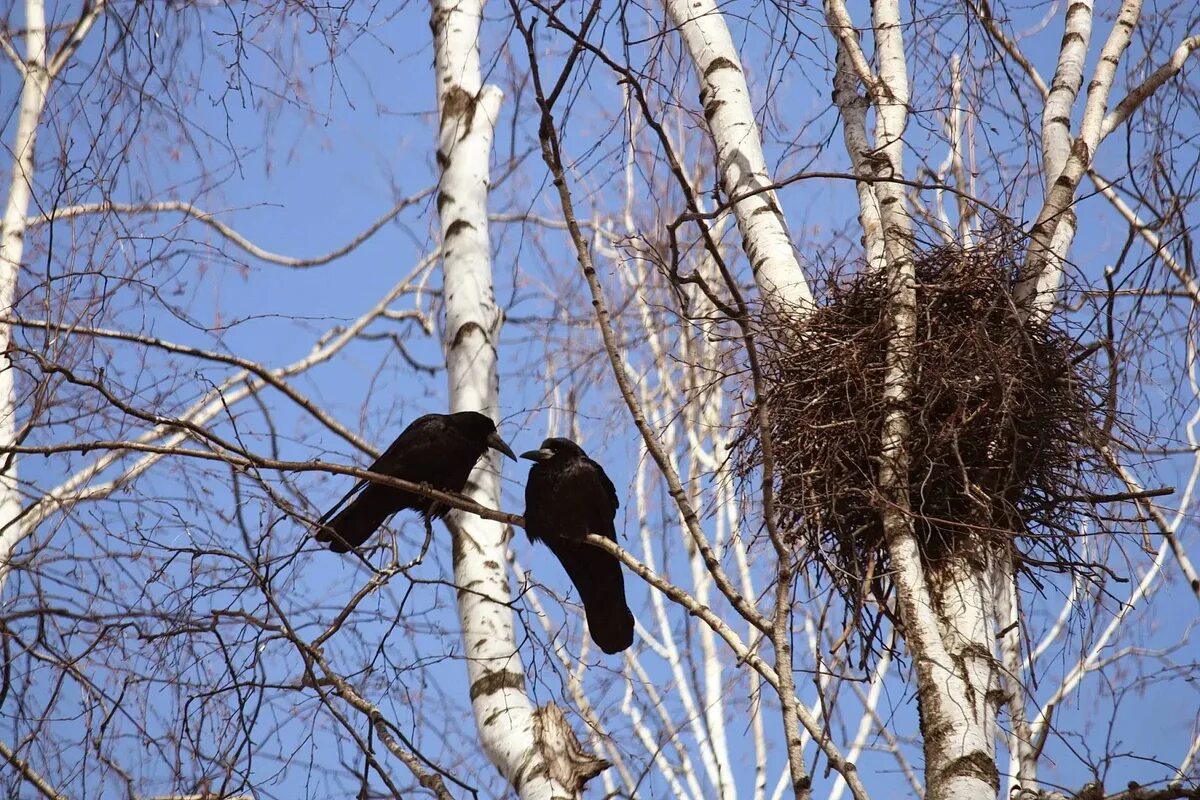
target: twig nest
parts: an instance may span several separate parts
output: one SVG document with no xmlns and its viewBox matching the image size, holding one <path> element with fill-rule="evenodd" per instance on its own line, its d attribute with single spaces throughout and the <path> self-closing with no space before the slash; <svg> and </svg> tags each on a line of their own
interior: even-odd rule
<svg viewBox="0 0 1200 800">
<path fill-rule="evenodd" d="M 1101 377 L 1086 358 L 1073 359 L 1074 341 L 1058 323 L 1034 325 L 1021 322 L 1012 298 L 1021 243 L 1013 236 L 999 236 L 971 250 L 949 245 L 918 254 L 916 266 L 918 323 L 910 364 L 914 381 L 908 406 L 909 501 L 926 568 L 935 571 L 950 558 L 986 561 L 998 550 L 1013 552 L 1019 569 L 1073 570 L 1081 567 L 1074 548 L 1080 518 L 1091 514 L 1085 496 L 1104 471 L 1098 452 L 1103 419 Z M 831 280 L 825 304 L 799 319 L 764 319 L 762 369 L 775 465 L 777 525 L 803 556 L 844 594 L 853 625 L 878 629 L 878 615 L 860 616 L 871 593 L 887 607 L 889 561 L 882 531 L 877 477 L 885 412 L 882 390 L 889 334 L 887 285 L 881 276 L 859 274 L 843 284 Z M 743 476 L 762 467 L 762 438 L 755 415 L 749 415 L 739 450 Z"/>
</svg>

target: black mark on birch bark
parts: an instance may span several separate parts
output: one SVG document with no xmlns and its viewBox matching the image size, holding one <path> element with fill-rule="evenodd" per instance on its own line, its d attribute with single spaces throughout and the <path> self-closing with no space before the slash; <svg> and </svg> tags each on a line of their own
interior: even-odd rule
<svg viewBox="0 0 1200 800">
<path fill-rule="evenodd" d="M 505 670 L 503 671 L 486 673 L 483 677 L 473 683 L 470 689 L 470 698 L 474 700 L 482 696 L 489 696 L 499 691 L 510 689 L 522 690 L 524 686 L 524 676 L 519 673 Z"/>
<path fill-rule="evenodd" d="M 468 230 L 473 230 L 475 226 L 469 221 L 461 219 L 457 219 L 447 228 L 446 237 L 447 241 L 461 233 Z"/>
<path fill-rule="evenodd" d="M 704 77 L 707 78 L 717 71 L 723 69 L 730 69 L 741 72 L 736 64 L 731 60 L 722 56 L 720 56 L 712 60 L 704 72 Z"/>
<path fill-rule="evenodd" d="M 477 322 L 471 321 L 463 324 L 456 332 L 451 344 L 452 349 L 459 346 L 468 335 L 474 330 L 478 330 L 486 341 L 488 338 L 487 331 Z"/>
</svg>

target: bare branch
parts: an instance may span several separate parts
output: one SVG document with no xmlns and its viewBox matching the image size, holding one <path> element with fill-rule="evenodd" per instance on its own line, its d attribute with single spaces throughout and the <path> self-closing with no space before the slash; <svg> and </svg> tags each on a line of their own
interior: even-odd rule
<svg viewBox="0 0 1200 800">
<path fill-rule="evenodd" d="M 0 753 L 22 776 L 28 782 L 32 785 L 48 800 L 68 800 L 65 796 L 56 791 L 53 787 L 41 774 L 36 771 L 23 759 L 19 756 L 4 742 L 0 740 Z"/>
<path fill-rule="evenodd" d="M 1094 169 L 1089 169 L 1088 174 L 1093 184 L 1101 195 L 1105 197 L 1137 233 L 1151 248 L 1157 257 L 1162 260 L 1181 285 L 1193 302 L 1200 305 L 1200 287 L 1189 272 L 1166 246 L 1157 232 L 1140 218 L 1136 211 L 1128 205 L 1115 189 L 1115 184 L 1102 176 Z"/>
<path fill-rule="evenodd" d="M 344 244 L 325 254 L 306 258 L 287 256 L 264 249 L 240 234 L 237 230 L 216 218 L 213 214 L 184 201 L 167 201 L 139 204 L 104 202 L 81 204 L 51 210 L 28 220 L 30 226 L 46 225 L 60 220 L 95 214 L 146 214 L 179 213 L 206 225 L 250 255 L 265 262 L 292 268 L 309 268 L 327 264 L 348 254 L 369 239 L 406 209 L 427 199 L 435 190 L 432 186 L 402 199 L 365 229 Z"/>
<path fill-rule="evenodd" d="M 739 663 L 747 664 L 760 674 L 777 691 L 780 685 L 778 676 L 772 666 L 744 644 L 736 632 L 708 607 L 702 605 L 685 592 L 659 576 L 614 542 L 598 535 L 588 535 L 587 542 L 614 556 L 641 578 L 674 602 L 682 606 L 712 629 L 731 648 Z M 796 704 L 798 718 L 829 761 L 830 767 L 845 778 L 855 800 L 866 800 L 869 796 L 854 765 L 844 757 L 825 732 L 820 720 L 801 704 Z"/>
<path fill-rule="evenodd" d="M 25 75 L 25 65 L 21 56 L 14 47 L 9 34 L 7 30 L 0 29 L 0 48 L 9 58 L 18 74 L 23 79 Z"/>
<path fill-rule="evenodd" d="M 106 8 L 106 0 L 96 0 L 92 3 L 85 2 L 81 14 L 49 63 L 47 71 L 51 81 L 64 68 L 86 37 L 90 29 Z"/>
<path fill-rule="evenodd" d="M 377 454 L 372 445 L 351 431 L 331 416 L 310 399 L 284 381 L 280 375 L 257 362 L 236 356 L 172 342 L 160 338 L 130 332 L 29 319 L 0 316 L 0 324 L 31 328 L 72 335 L 124 341 L 135 343 L 169 352 L 181 354 L 238 367 L 247 373 L 255 375 L 267 385 L 278 390 L 332 431 L 354 446 L 368 453 Z"/>
<path fill-rule="evenodd" d="M 1200 45 L 1200 34 L 1186 38 L 1172 54 L 1170 59 L 1156 70 L 1139 85 L 1130 91 L 1104 119 L 1100 131 L 1101 141 L 1132 115 L 1144 101 L 1154 94 L 1161 86 L 1181 72 L 1188 58 Z"/>
<path fill-rule="evenodd" d="M 180 429 L 189 425 L 202 425 L 242 400 L 252 396 L 267 384 L 262 378 L 253 378 L 246 369 L 233 375 L 175 418 L 148 430 L 137 439 L 138 448 L 149 455 L 125 469 L 121 474 L 99 485 L 90 485 L 92 481 L 114 465 L 121 456 L 121 451 L 116 450 L 102 457 L 65 480 L 28 508 L 13 513 L 3 536 L 17 536 L 13 546 L 62 504 L 79 502 L 104 496 L 150 469 L 164 455 L 169 455 L 188 438 Z M 381 296 L 378 302 L 331 338 L 319 340 L 305 357 L 270 372 L 277 381 L 299 374 L 330 359 L 352 342 L 370 324 L 382 315 L 395 299 L 411 289 L 413 285 L 436 261 L 440 254 L 439 249 L 423 257 L 406 277 Z M 0 550 L 0 584 L 3 583 L 8 557 Z M 166 440 L 159 450 L 142 446 L 158 440 Z M 17 519 L 24 519 L 20 526 L 14 523 Z M 0 445 L 0 450 L 12 448 Z"/>
<path fill-rule="evenodd" d="M 551 112 L 541 92 L 534 46 L 531 35 L 522 27 L 541 108 L 543 123 L 539 128 L 542 139 L 543 157 L 551 172 L 579 264 L 591 292 L 593 308 L 615 379 L 625 404 L 651 455 L 667 480 L 669 492 L 684 517 L 685 525 L 719 587 L 740 615 L 765 632 L 770 630 L 769 623 L 734 587 L 717 558 L 671 462 L 648 423 L 632 388 L 632 383 L 622 360 L 602 287 L 599 282 L 587 243 L 574 213 L 574 206 L 567 183 Z M 519 26 L 525 25 L 520 19 L 520 9 L 510 0 Z"/>
<path fill-rule="evenodd" d="M 993 14 L 988 0 L 979 0 L 979 2 L 970 4 L 975 15 L 984 25 L 989 34 L 993 39 L 1025 72 L 1041 96 L 1046 99 L 1051 91 L 1038 71 L 1024 55 L 1018 43 L 1007 35 L 1000 26 Z M 1062 57 L 1060 50 L 1059 70 L 1061 69 Z"/>
</svg>

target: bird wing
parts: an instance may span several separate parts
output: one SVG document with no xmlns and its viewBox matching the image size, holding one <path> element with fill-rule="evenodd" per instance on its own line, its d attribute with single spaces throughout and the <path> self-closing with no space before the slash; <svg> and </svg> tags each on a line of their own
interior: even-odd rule
<svg viewBox="0 0 1200 800">
<path fill-rule="evenodd" d="M 616 488 L 599 463 L 589 458 L 586 463 L 597 473 L 600 482 L 606 490 L 608 497 L 611 500 L 612 510 L 613 517 L 620 506 L 618 494 Z"/>
<path fill-rule="evenodd" d="M 440 415 L 427 414 L 413 421 L 368 468 L 369 471 L 395 475 L 395 477 L 406 479 L 401 475 L 389 471 L 388 467 L 395 465 L 402 465 L 409 460 L 409 454 L 424 449 L 423 445 L 428 443 L 429 435 L 439 427 Z M 328 521 L 346 502 L 370 483 L 368 479 L 362 478 L 328 511 L 318 521 L 323 523 Z"/>
<path fill-rule="evenodd" d="M 444 456 L 444 446 L 449 428 L 443 415 L 427 414 L 413 421 L 370 466 L 369 470 L 416 482 L 424 481 L 422 465 L 434 463 Z"/>
<path fill-rule="evenodd" d="M 318 519 L 317 526 L 318 531 L 356 494 L 362 490 L 369 482 L 367 479 L 360 479 L 354 485 L 351 490 L 344 495 L 339 501 Z"/>
<path fill-rule="evenodd" d="M 526 523 L 525 528 L 527 534 L 532 541 L 544 540 L 549 535 L 554 535 L 554 474 L 546 467 L 535 464 L 529 471 L 525 492 L 526 503 L 525 516 Z"/>
<path fill-rule="evenodd" d="M 487 450 L 487 443 L 479 435 L 473 420 L 453 415 L 427 414 L 413 421 L 370 466 L 370 471 L 416 483 L 422 483 L 443 491 L 462 492 L 479 457 Z M 442 516 L 447 511 L 445 506 L 416 492 L 363 479 L 358 481 L 339 503 L 321 518 L 316 535 L 318 541 L 334 541 L 334 551 L 343 552 L 366 541 L 392 514 L 404 509 L 416 509 L 428 519 Z"/>
<path fill-rule="evenodd" d="M 369 471 L 392 475 L 398 478 L 420 482 L 416 465 L 435 457 L 437 449 L 435 444 L 438 432 L 446 426 L 442 415 L 428 413 L 411 422 L 378 458 L 368 467 Z M 318 530 L 332 519 L 347 502 L 371 483 L 367 478 L 358 479 L 348 492 L 318 520 Z"/>
<path fill-rule="evenodd" d="M 579 511 L 579 518 L 587 528 L 586 533 L 595 533 L 616 541 L 615 518 L 619 505 L 619 501 L 616 488 L 603 469 L 597 462 L 585 458 L 580 466 L 573 470 L 564 492 L 564 499 Z"/>
</svg>

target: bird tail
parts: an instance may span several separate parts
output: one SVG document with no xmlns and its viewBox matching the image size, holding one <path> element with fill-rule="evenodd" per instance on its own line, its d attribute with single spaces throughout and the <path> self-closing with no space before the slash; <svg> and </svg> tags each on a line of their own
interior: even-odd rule
<svg viewBox="0 0 1200 800">
<path fill-rule="evenodd" d="M 366 541 L 396 509 L 389 500 L 383 487 L 372 485 L 366 488 L 332 519 L 327 519 L 338 509 L 337 505 L 318 522 L 315 537 L 319 542 L 328 542 L 333 552 L 344 553 Z"/>
<path fill-rule="evenodd" d="M 616 654 L 626 649 L 633 643 L 634 629 L 634 618 L 626 602 L 623 579 L 620 562 L 608 554 L 587 544 L 560 540 L 551 547 L 579 593 L 584 606 L 589 632 L 596 645 L 606 654 Z"/>
</svg>

